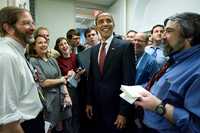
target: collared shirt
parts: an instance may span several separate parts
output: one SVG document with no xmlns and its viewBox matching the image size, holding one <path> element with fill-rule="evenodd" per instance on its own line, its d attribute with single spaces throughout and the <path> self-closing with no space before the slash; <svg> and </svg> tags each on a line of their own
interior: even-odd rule
<svg viewBox="0 0 200 133">
<path fill-rule="evenodd" d="M 0 76 L 1 74 L 0 81 L 0 125 L 10 123 L 16 121 L 22 121 L 31 119 L 35 118 L 42 108 L 42 105 L 39 98 L 37 90 L 35 81 L 34 80 L 31 72 L 27 64 L 24 56 L 25 50 L 25 48 L 21 47 L 23 46 L 11 38 L 7 37 L 6 37 L 1 40 L 0 44 Z"/>
<path fill-rule="evenodd" d="M 168 68 L 166 73 L 153 85 L 151 90 L 152 94 L 174 106 L 173 118 L 175 123 L 171 124 L 168 120 L 152 111 L 145 110 L 144 119 L 144 123 L 148 126 L 157 130 L 162 133 L 195 133 L 200 132 L 200 90 L 199 92 L 200 84 L 200 44 L 191 48 L 174 54 L 172 57 L 175 62 L 172 66 Z"/>
<path fill-rule="evenodd" d="M 106 51 L 106 55 L 108 51 L 112 40 L 113 38 L 113 34 L 105 41 L 106 43 L 105 49 Z M 102 45 L 100 45 L 98 56 L 98 61 L 99 63 L 100 54 L 101 48 L 102 50 Z"/>
<path fill-rule="evenodd" d="M 148 53 L 144 52 L 142 56 L 138 59 L 136 67 L 136 85 L 143 85 L 148 82 L 153 75 L 153 74 L 159 70 L 159 66 L 156 61 L 155 58 L 154 58 L 150 55 Z"/>
<path fill-rule="evenodd" d="M 164 51 L 164 46 L 163 45 L 165 44 L 159 44 L 161 45 L 156 46 L 158 45 L 150 45 L 145 47 L 145 52 L 146 52 L 151 55 L 155 57 L 158 64 L 160 64 L 161 67 L 165 62 L 166 62 L 168 58 L 164 56 L 163 49 Z"/>
</svg>

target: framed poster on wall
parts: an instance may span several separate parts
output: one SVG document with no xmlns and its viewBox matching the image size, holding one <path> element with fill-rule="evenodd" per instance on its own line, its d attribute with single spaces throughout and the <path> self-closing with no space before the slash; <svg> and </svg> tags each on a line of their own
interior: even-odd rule
<svg viewBox="0 0 200 133">
<path fill-rule="evenodd" d="M 30 4 L 29 0 L 7 0 L 7 5 L 10 6 L 16 6 L 22 8 L 24 8 L 30 10 L 29 2 Z"/>
</svg>

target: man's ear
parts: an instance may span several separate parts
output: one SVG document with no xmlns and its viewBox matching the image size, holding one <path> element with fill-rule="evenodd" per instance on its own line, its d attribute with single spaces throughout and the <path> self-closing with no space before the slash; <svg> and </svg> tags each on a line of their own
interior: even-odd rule
<svg viewBox="0 0 200 133">
<path fill-rule="evenodd" d="M 186 42 L 190 44 L 191 44 L 193 38 L 191 37 L 187 38 L 186 37 Z"/>
<path fill-rule="evenodd" d="M 185 40 L 187 46 L 190 47 L 191 47 L 192 41 L 193 38 L 191 37 L 187 38 Z"/>
<path fill-rule="evenodd" d="M 6 23 L 3 24 L 3 28 L 6 32 L 6 34 L 11 35 L 13 35 L 15 31 L 14 30 L 14 29 L 10 24 Z"/>
</svg>

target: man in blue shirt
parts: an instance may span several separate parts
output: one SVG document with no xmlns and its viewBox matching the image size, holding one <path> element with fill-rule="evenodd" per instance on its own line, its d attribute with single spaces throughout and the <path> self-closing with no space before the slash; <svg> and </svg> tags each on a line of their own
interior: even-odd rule
<svg viewBox="0 0 200 133">
<path fill-rule="evenodd" d="M 151 31 L 152 43 L 152 45 L 147 45 L 149 46 L 145 47 L 145 52 L 146 52 L 155 58 L 156 58 L 157 63 L 161 66 L 165 63 L 167 59 L 164 54 L 163 52 L 164 46 L 162 41 L 163 39 L 164 26 L 159 24 L 158 24 L 154 26 L 153 27 Z"/>
<path fill-rule="evenodd" d="M 139 32 L 138 34 L 137 32 L 133 40 L 134 44 L 135 51 L 136 63 L 137 61 L 136 70 L 136 84 L 138 85 L 142 85 L 148 82 L 151 77 L 152 77 L 154 73 L 158 71 L 159 67 L 159 66 L 156 61 L 155 58 L 150 55 L 144 51 L 144 49 L 148 42 L 148 37 L 145 33 Z"/>
<path fill-rule="evenodd" d="M 192 13 L 182 13 L 170 17 L 165 20 L 164 25 L 165 23 L 164 41 L 165 45 L 164 52 L 167 55 L 169 55 L 170 59 L 173 63 L 167 70 L 163 76 L 155 82 L 151 88 L 151 92 L 145 91 L 141 92 L 142 97 L 139 101 L 135 102 L 135 104 L 144 108 L 144 123 L 149 127 L 155 129 L 161 133 L 195 133 L 200 132 L 200 93 L 199 89 L 200 85 L 200 35 L 200 14 Z"/>
</svg>

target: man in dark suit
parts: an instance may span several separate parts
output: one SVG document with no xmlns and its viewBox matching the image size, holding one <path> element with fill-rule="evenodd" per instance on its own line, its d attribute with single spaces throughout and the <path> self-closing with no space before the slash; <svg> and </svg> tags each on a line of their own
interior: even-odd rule
<svg viewBox="0 0 200 133">
<path fill-rule="evenodd" d="M 134 85 L 135 76 L 135 72 L 134 55 L 132 45 L 125 41 L 114 37 L 113 36 L 114 21 L 112 16 L 108 13 L 104 12 L 97 15 L 96 20 L 96 28 L 101 36 L 101 43 L 91 48 L 91 55 L 88 84 L 88 103 L 86 107 L 86 111 L 89 118 L 94 118 L 96 121 L 96 129 L 95 133 L 101 133 L 99 132 L 110 133 L 119 133 L 123 132 L 123 129 L 126 125 L 126 118 L 130 105 L 124 101 L 119 97 L 120 91 L 120 87 L 123 83 L 123 85 Z"/>
</svg>

